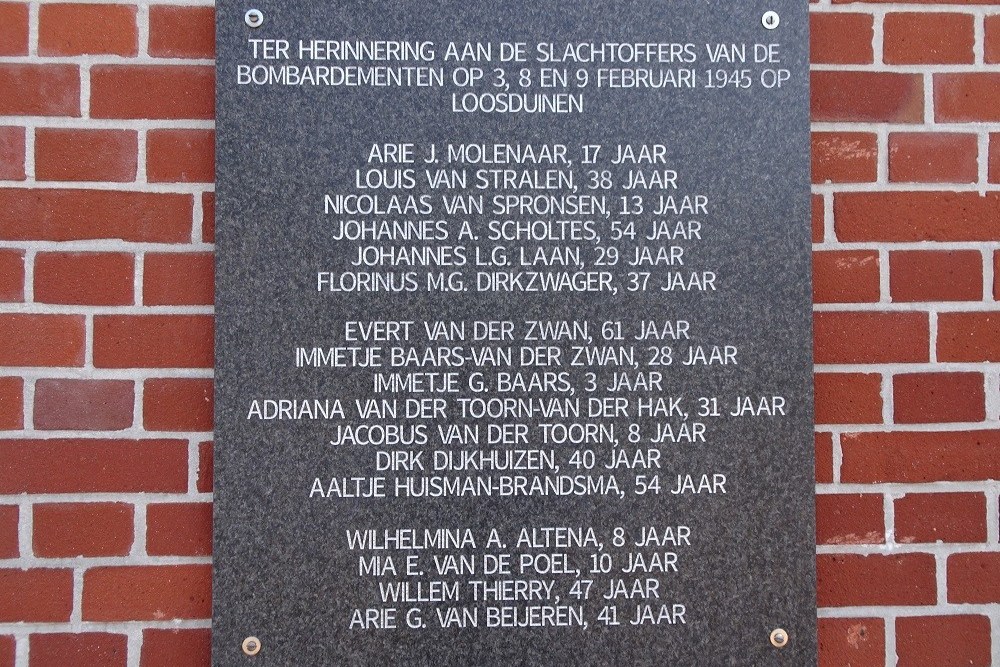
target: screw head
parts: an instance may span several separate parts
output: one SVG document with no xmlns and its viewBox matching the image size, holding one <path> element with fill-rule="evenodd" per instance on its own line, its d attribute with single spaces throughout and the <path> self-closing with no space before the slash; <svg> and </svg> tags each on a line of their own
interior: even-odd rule
<svg viewBox="0 0 1000 667">
<path fill-rule="evenodd" d="M 258 28 L 264 23 L 264 15 L 259 9 L 249 9 L 246 13 L 244 18 L 246 25 L 252 28 Z"/>
<path fill-rule="evenodd" d="M 762 14 L 761 22 L 764 27 L 769 30 L 776 29 L 780 23 L 780 17 L 777 12 L 770 10 Z"/>
<path fill-rule="evenodd" d="M 783 648 L 788 644 L 789 640 L 788 634 L 784 629 L 778 628 L 771 632 L 770 639 L 771 644 L 776 648 Z"/>
<path fill-rule="evenodd" d="M 258 654 L 263 646 L 257 637 L 251 636 L 245 639 L 242 643 L 242 649 L 245 654 L 249 656 L 253 656 Z"/>
</svg>

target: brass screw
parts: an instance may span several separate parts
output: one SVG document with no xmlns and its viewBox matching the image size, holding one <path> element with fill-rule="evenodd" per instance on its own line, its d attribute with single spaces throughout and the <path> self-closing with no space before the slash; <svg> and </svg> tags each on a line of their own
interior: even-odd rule
<svg viewBox="0 0 1000 667">
<path fill-rule="evenodd" d="M 771 644 L 776 648 L 783 648 L 788 644 L 789 640 L 788 634 L 784 629 L 778 628 L 771 632 L 770 639 Z"/>
<path fill-rule="evenodd" d="M 245 654 L 249 656 L 255 656 L 260 652 L 262 645 L 259 639 L 253 635 L 245 639 L 242 643 L 242 649 Z"/>
</svg>

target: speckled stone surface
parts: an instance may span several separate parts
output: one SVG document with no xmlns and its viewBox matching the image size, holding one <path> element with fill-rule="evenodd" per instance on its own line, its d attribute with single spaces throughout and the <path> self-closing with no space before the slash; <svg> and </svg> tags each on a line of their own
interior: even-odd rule
<svg viewBox="0 0 1000 667">
<path fill-rule="evenodd" d="M 222 666 L 407 665 L 815 665 L 815 608 L 807 34 L 806 1 L 639 0 L 623 2 L 533 0 L 262 2 L 218 1 L 217 292 L 213 664 Z M 631 496 L 634 470 L 618 471 L 629 498 L 598 496 L 362 500 L 309 498 L 313 478 L 373 476 L 376 446 L 330 447 L 333 421 L 263 421 L 246 418 L 253 399 L 342 398 L 345 403 L 372 396 L 370 370 L 295 368 L 294 348 L 342 345 L 344 320 L 444 320 L 619 320 L 632 332 L 642 320 L 689 319 L 694 343 L 739 346 L 739 365 L 708 368 L 672 366 L 665 372 L 665 396 L 683 396 L 693 411 L 698 396 L 718 396 L 723 416 L 711 421 L 707 444 L 662 445 L 661 495 Z M 384 142 L 604 144 L 665 144 L 684 193 L 706 194 L 712 203 L 701 242 L 685 242 L 686 270 L 711 270 L 719 275 L 717 292 L 575 293 L 480 293 L 340 294 L 316 291 L 317 271 L 343 271 L 356 246 L 331 239 L 333 217 L 323 214 L 323 194 L 351 193 L 355 170 L 364 166 L 371 145 Z M 247 38 L 265 39 L 303 39 L 398 40 L 466 41 L 694 43 L 698 70 L 749 68 L 758 85 L 760 65 L 709 64 L 704 43 L 746 43 L 751 61 L 754 43 L 780 42 L 781 64 L 792 76 L 780 89 L 631 90 L 587 88 L 583 114 L 458 114 L 450 110 L 453 89 L 236 85 L 238 65 L 282 63 L 249 59 Z M 607 543 L 613 527 L 680 526 L 692 527 L 692 546 L 646 551 L 678 551 L 679 572 L 660 575 L 660 599 L 618 599 L 620 627 L 597 624 L 609 578 L 601 574 L 587 604 L 588 627 L 441 628 L 431 604 L 381 604 L 377 584 L 406 577 L 358 577 L 358 553 L 347 550 L 346 529 L 470 528 L 480 541 L 492 527 L 511 540 L 520 527 L 594 527 Z M 785 397 L 789 415 L 778 418 L 726 417 L 738 395 Z M 676 474 L 726 473 L 726 495 L 671 495 Z M 399 629 L 350 629 L 355 606 L 399 606 Z M 638 604 L 686 604 L 686 624 L 630 625 Z M 586 568 L 595 549 L 550 548 L 531 553 L 566 553 L 574 565 Z M 403 619 L 409 607 L 421 607 L 428 627 L 408 630 Z M 265 24 L 254 31 L 244 24 L 244 13 L 251 5 L 265 12 Z M 516 579 L 554 579 L 565 603 L 572 576 L 511 576 Z M 777 626 L 788 630 L 792 642 L 779 651 L 767 639 Z M 249 635 L 260 637 L 264 649 L 251 659 L 239 645 Z M 782 24 L 771 32 L 760 25 L 764 10 L 777 10 Z M 603 461 L 611 447 L 591 446 Z M 610 381 L 613 369 L 600 369 L 600 382 Z M 639 419 L 644 428 L 670 419 Z M 592 368 L 572 369 L 574 382 Z M 412 194 L 431 192 L 419 182 Z M 654 279 L 671 269 L 654 267 Z"/>
</svg>

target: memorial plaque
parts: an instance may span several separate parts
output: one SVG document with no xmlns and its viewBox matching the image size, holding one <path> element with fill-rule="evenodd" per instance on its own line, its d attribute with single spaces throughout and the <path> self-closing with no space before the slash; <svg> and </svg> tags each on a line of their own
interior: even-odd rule
<svg viewBox="0 0 1000 667">
<path fill-rule="evenodd" d="M 220 3 L 218 7 L 217 294 L 213 664 L 220 665 L 805 665 L 815 663 L 815 629 L 807 2 L 706 0 L 389 2 L 379 1 Z"/>
</svg>

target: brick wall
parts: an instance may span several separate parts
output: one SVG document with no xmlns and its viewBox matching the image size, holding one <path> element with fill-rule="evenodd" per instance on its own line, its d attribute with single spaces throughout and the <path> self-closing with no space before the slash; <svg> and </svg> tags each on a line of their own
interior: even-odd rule
<svg viewBox="0 0 1000 667">
<path fill-rule="evenodd" d="M 0 667 L 208 665 L 210 615 L 213 211 L 213 9 L 204 2 L 0 2 Z M 819 612 L 822 665 L 1000 665 L 1000 558 L 997 478 L 1000 474 L 1000 372 L 990 364 L 1000 357 L 1000 6 L 970 1 L 894 3 L 813 2 L 813 231 L 815 267 Z"/>
</svg>

